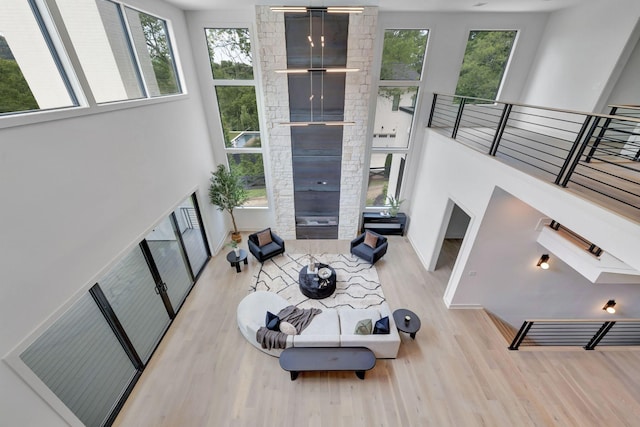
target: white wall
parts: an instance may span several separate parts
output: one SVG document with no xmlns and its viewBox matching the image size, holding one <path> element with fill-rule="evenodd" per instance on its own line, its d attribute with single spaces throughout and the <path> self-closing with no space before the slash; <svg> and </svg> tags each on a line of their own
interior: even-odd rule
<svg viewBox="0 0 640 427">
<path fill-rule="evenodd" d="M 591 112 L 600 110 L 601 99 L 605 101 L 617 76 L 614 72 L 622 55 L 629 49 L 628 40 L 632 36 L 640 14 L 640 3 L 636 0 L 616 0 L 583 2 L 574 7 L 561 10 L 552 14 L 550 18 L 529 76 L 527 87 L 520 102 L 535 105 Z"/>
<path fill-rule="evenodd" d="M 496 187 L 492 196 L 452 302 L 463 306 L 478 304 L 495 313 L 515 327 L 520 327 L 525 319 L 554 318 L 636 318 L 640 316 L 640 287 L 636 284 L 614 284 L 608 285 L 594 284 L 566 264 L 555 254 L 550 252 L 535 241 L 540 232 L 537 226 L 543 214 L 515 197 Z M 535 266 L 542 253 L 550 253 L 550 269 L 543 270 Z M 617 314 L 613 316 L 603 311 L 602 307 L 610 298 L 617 301 Z"/>
<path fill-rule="evenodd" d="M 557 186 L 539 180 L 516 170 L 486 155 L 480 153 L 428 129 L 425 140 L 425 149 L 421 158 L 421 168 L 416 180 L 416 191 L 413 196 L 413 205 L 410 214 L 412 219 L 408 236 L 426 268 L 433 268 L 437 259 L 453 203 L 457 204 L 472 217 L 444 298 L 447 305 L 468 306 L 479 306 L 484 302 L 480 299 L 466 298 L 458 301 L 458 287 L 466 282 L 461 279 L 470 272 L 466 265 L 479 253 L 483 253 L 486 261 L 497 270 L 492 280 L 509 283 L 525 280 L 530 270 L 517 268 L 501 274 L 500 260 L 491 258 L 491 249 L 482 247 L 484 240 L 478 237 L 485 218 L 491 217 L 487 212 L 495 187 L 499 187 L 531 206 L 545 216 L 556 220 L 636 269 L 640 269 L 640 253 L 637 249 L 637 243 L 640 238 L 640 227 L 635 223 L 612 213 Z M 530 246 L 530 253 L 517 262 L 522 266 L 528 266 L 540 256 L 540 249 Z M 495 245 L 508 247 L 511 243 L 508 235 L 492 236 L 487 242 Z M 538 304 L 543 304 L 547 299 L 541 294 Z M 589 304 L 599 304 L 601 300 L 597 298 Z M 516 216 L 520 213 L 515 210 L 507 213 Z M 477 283 L 478 289 L 482 290 L 482 283 Z"/>
<path fill-rule="evenodd" d="M 4 204 L 0 215 L 1 239 L 0 256 L 0 353 L 3 357 L 40 326 L 51 321 L 50 317 L 83 293 L 109 265 L 135 244 L 178 203 L 196 189 L 212 248 L 222 242 L 223 218 L 207 201 L 208 178 L 214 164 L 182 12 L 164 4 L 149 0 L 139 0 L 131 3 L 172 21 L 189 93 L 167 102 L 151 102 L 145 106 L 0 129 L 0 192 Z M 65 425 L 61 418 L 4 363 L 0 363 L 0 424 L 20 426 L 50 426 Z"/>
<path fill-rule="evenodd" d="M 605 105 L 620 104 L 627 104 L 636 105 L 640 104 L 640 85 L 638 81 L 640 74 L 640 40 L 638 40 L 627 62 L 621 72 L 620 76 L 615 85 Z M 605 106 L 602 112 L 607 113 L 611 110 Z"/>
</svg>

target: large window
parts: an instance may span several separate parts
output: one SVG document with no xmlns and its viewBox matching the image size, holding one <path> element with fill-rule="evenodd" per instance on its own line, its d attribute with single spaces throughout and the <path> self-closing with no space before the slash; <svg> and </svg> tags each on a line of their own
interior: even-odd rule
<svg viewBox="0 0 640 427">
<path fill-rule="evenodd" d="M 428 35 L 428 29 L 389 29 L 385 31 L 373 133 L 372 150 L 369 170 L 366 207 L 382 207 L 388 205 L 388 197 L 399 198 L 407 155 L 409 150 L 422 75 Z"/>
<path fill-rule="evenodd" d="M 70 107 L 78 105 L 49 35 L 35 6 L 26 0 L 1 0 L 0 5 L 0 115 L 4 114 L 38 110 L 43 110 Z"/>
<path fill-rule="evenodd" d="M 517 31 L 470 31 L 468 40 L 455 94 L 459 95 L 493 100 L 497 99 L 516 36 Z"/>
<path fill-rule="evenodd" d="M 56 109 L 79 106 L 78 96 L 79 84 L 71 84 L 76 80 L 73 71 L 88 83 L 87 94 L 88 104 L 93 99 L 97 104 L 169 95 L 182 93 L 166 20 L 161 19 L 109 0 L 29 0 L 1 0 L 0 5 L 0 115 L 31 111 Z M 69 34 L 70 45 L 63 47 L 77 56 L 81 69 L 72 70 L 72 63 L 60 48 L 64 42 L 55 38 L 59 32 Z M 48 7 L 39 8 L 40 3 Z M 55 26 L 66 31 L 58 31 Z"/>
<path fill-rule="evenodd" d="M 176 94 L 181 92 L 166 23 L 161 19 L 108 0 L 55 0 L 96 102 L 103 103 L 141 98 Z"/>
<path fill-rule="evenodd" d="M 268 207 L 263 160 L 263 155 L 259 119 L 259 111 L 257 101 L 249 30 L 245 28 L 207 28 L 205 32 L 222 131 L 225 150 L 229 167 L 240 175 L 249 194 L 249 199 L 244 206 L 251 207 Z"/>
</svg>

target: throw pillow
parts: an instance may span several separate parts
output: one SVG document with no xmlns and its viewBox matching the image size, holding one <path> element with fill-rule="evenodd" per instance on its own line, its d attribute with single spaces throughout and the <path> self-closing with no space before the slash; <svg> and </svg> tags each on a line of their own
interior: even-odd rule
<svg viewBox="0 0 640 427">
<path fill-rule="evenodd" d="M 369 232 L 365 232 L 365 235 L 364 244 L 374 249 L 376 248 L 378 237 Z"/>
<path fill-rule="evenodd" d="M 386 316 L 377 321 L 374 327 L 373 334 L 389 334 L 390 332 L 389 322 L 389 318 L 390 317 Z"/>
<path fill-rule="evenodd" d="M 272 242 L 271 233 L 271 229 L 267 229 L 257 234 L 258 242 L 258 246 L 262 247 Z"/>
<path fill-rule="evenodd" d="M 279 323 L 280 325 L 280 320 L 278 316 L 268 311 L 267 310 L 266 315 L 265 326 L 269 329 L 271 330 L 278 331 Z"/>
<path fill-rule="evenodd" d="M 281 321 L 279 325 L 279 331 L 288 335 L 296 335 L 297 333 L 295 326 L 290 323 L 285 321 Z"/>
<path fill-rule="evenodd" d="M 364 319 L 357 322 L 355 329 L 354 334 L 361 335 L 367 335 L 371 334 L 372 328 L 372 320 L 370 319 Z"/>
</svg>

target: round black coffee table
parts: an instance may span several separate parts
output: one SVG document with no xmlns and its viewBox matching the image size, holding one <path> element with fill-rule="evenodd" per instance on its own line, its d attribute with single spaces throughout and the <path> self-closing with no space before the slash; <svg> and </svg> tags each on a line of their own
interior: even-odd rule
<svg viewBox="0 0 640 427">
<path fill-rule="evenodd" d="M 393 312 L 393 317 L 396 324 L 397 329 L 402 332 L 409 333 L 411 338 L 415 339 L 416 332 L 420 329 L 421 325 L 421 321 L 417 315 L 411 311 L 407 309 L 399 309 Z M 406 319 L 407 315 L 409 318 L 408 322 Z"/>
<path fill-rule="evenodd" d="M 230 263 L 231 267 L 236 267 L 236 271 L 237 273 L 241 272 L 240 262 L 244 262 L 246 266 L 248 263 L 247 256 L 247 252 L 243 249 L 239 249 L 239 254 L 237 257 L 234 251 L 229 252 L 226 257 L 227 261 Z"/>
<path fill-rule="evenodd" d="M 328 265 L 320 263 L 317 268 L 319 269 L 326 268 L 331 271 L 331 275 L 325 279 L 320 278 L 317 274 L 309 274 L 307 265 L 300 270 L 299 277 L 299 286 L 302 293 L 309 298 L 314 299 L 322 299 L 332 295 L 336 288 L 336 271 Z"/>
</svg>

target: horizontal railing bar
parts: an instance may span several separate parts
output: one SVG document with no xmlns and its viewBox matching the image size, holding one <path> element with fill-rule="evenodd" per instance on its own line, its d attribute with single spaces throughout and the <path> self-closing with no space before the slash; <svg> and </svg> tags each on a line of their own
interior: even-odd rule
<svg viewBox="0 0 640 427">
<path fill-rule="evenodd" d="M 544 323 L 554 322 L 563 323 L 581 322 L 594 323 L 598 323 L 602 324 L 608 321 L 604 319 L 603 320 L 597 319 L 550 319 L 534 319 L 528 320 L 529 322 Z M 626 322 L 624 323 L 636 322 L 640 323 L 640 319 L 636 318 L 627 318 L 625 319 L 615 319 L 616 322 Z"/>
<path fill-rule="evenodd" d="M 540 167 L 531 163 L 529 163 L 519 158 L 515 157 L 503 152 L 499 153 L 503 155 L 502 156 L 508 157 L 515 160 L 528 165 L 536 169 L 547 173 L 553 176 L 556 176 L 557 172 L 553 172 Z"/>
<path fill-rule="evenodd" d="M 611 199 L 615 200 L 632 208 L 640 210 L 640 206 L 637 206 L 632 204 L 628 202 L 603 192 L 595 189 L 586 185 L 573 181 L 570 181 L 574 184 L 600 194 Z"/>
<path fill-rule="evenodd" d="M 554 166 L 560 168 L 561 166 L 546 160 L 536 157 L 532 155 L 528 155 L 524 153 L 513 148 L 502 145 L 499 148 L 498 152 L 502 154 L 509 155 L 503 151 L 501 150 L 510 150 L 523 155 L 524 156 L 538 160 L 542 163 L 543 163 Z M 515 157 L 511 156 L 509 156 L 520 161 L 524 162 L 524 161 Z M 534 166 L 533 164 L 530 165 Z"/>
<path fill-rule="evenodd" d="M 509 118 L 509 122 L 517 122 L 522 123 L 544 129 L 553 129 L 553 130 L 573 135 L 576 133 L 564 128 L 556 127 L 528 121 L 520 119 L 514 118 L 510 116 Z M 550 136 L 544 133 L 538 132 L 530 129 L 518 128 L 513 126 L 509 126 L 517 129 L 521 129 L 524 131 L 533 132 L 541 135 Z M 572 143 L 574 141 L 565 140 Z M 564 140 L 562 137 L 557 139 Z M 556 138 L 558 137 L 553 137 Z"/>
<path fill-rule="evenodd" d="M 608 105 L 609 108 L 619 108 L 636 110 L 640 110 L 640 105 L 624 105 L 620 104 L 622 105 Z"/>
<path fill-rule="evenodd" d="M 503 142 L 507 142 L 511 144 L 516 145 L 527 148 L 531 150 L 543 153 L 551 157 L 557 158 L 558 159 L 564 160 L 564 157 L 539 149 L 537 149 L 529 145 L 526 145 L 516 141 L 517 140 L 507 139 L 503 138 Z M 540 145 L 544 145 L 548 147 L 553 148 L 553 146 L 545 143 L 540 143 Z"/>
<path fill-rule="evenodd" d="M 573 173 L 577 175 L 590 180 L 603 184 L 621 191 L 631 195 L 636 195 L 636 193 L 633 193 L 616 186 L 597 179 L 594 177 L 586 175 L 579 170 Z M 586 165 L 580 165 L 586 169 L 592 169 L 596 173 L 609 176 L 616 178 L 620 180 L 630 182 L 628 183 L 639 185 L 634 181 L 630 180 L 621 176 L 615 175 L 609 172 L 591 168 Z M 571 180 L 572 183 L 576 181 Z"/>
<path fill-rule="evenodd" d="M 584 178 L 603 184 L 627 194 L 638 197 L 640 197 L 638 194 L 629 191 L 611 184 L 608 184 L 593 177 L 588 176 L 578 172 L 575 172 L 575 174 L 583 177 Z M 578 183 L 572 180 L 570 182 Z M 618 177 L 619 179 L 623 179 L 624 178 Z M 603 174 L 607 174 L 604 171 Z"/>
<path fill-rule="evenodd" d="M 537 109 L 564 113 L 575 114 L 586 116 L 589 115 L 594 117 L 624 120 L 640 123 L 640 118 L 637 119 L 632 117 L 612 115 L 597 113 L 589 113 L 581 111 L 561 109 L 560 108 L 546 107 L 520 103 L 504 101 L 486 100 L 488 99 L 469 97 L 465 97 L 453 95 L 439 94 L 438 92 L 438 97 L 443 96 L 449 96 L 457 98 L 474 99 L 485 101 L 491 104 L 509 104 L 515 106 Z"/>
</svg>

